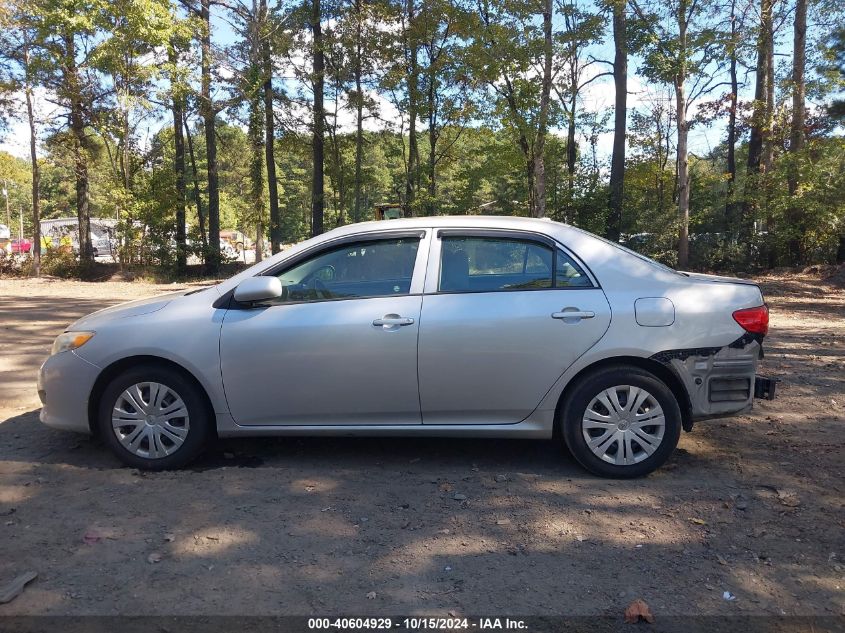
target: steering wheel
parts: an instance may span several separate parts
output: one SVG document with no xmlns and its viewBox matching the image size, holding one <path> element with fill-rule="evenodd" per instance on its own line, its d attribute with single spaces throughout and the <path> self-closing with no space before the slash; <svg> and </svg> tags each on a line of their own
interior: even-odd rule
<svg viewBox="0 0 845 633">
<path fill-rule="evenodd" d="M 315 293 L 318 299 L 322 300 L 329 299 L 331 294 L 329 290 L 323 281 L 316 277 L 312 278 L 310 285 L 312 289 Z"/>
</svg>

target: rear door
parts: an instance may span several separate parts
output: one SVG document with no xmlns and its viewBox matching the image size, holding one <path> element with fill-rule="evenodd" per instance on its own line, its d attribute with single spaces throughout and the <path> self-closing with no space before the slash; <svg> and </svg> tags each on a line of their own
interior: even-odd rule
<svg viewBox="0 0 845 633">
<path fill-rule="evenodd" d="M 579 260 L 544 235 L 518 231 L 440 229 L 434 238 L 427 276 L 419 336 L 419 380 L 423 424 L 512 424 L 524 420 L 536 407 L 562 373 L 601 338 L 610 324 L 610 307 L 600 287 Z"/>
</svg>

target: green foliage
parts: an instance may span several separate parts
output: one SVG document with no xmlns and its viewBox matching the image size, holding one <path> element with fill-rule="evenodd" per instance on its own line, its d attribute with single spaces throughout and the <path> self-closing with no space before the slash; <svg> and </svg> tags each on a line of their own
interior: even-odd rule
<svg viewBox="0 0 845 633">
<path fill-rule="evenodd" d="M 42 254 L 41 263 L 41 272 L 46 275 L 64 278 L 75 278 L 81 275 L 79 260 L 70 249 L 64 248 L 49 248 Z"/>
<path fill-rule="evenodd" d="M 541 3 L 517 0 L 400 0 L 345 2 L 324 0 L 324 51 L 326 55 L 326 228 L 342 225 L 354 216 L 356 189 L 360 190 L 362 220 L 372 219 L 376 203 L 405 203 L 411 181 L 414 214 L 529 214 L 529 164 L 535 159 L 544 46 Z M 0 5 L 0 119 L 23 116 L 13 97 L 28 82 L 55 102 L 51 120 L 39 121 L 42 218 L 76 217 L 78 161 L 87 165 L 91 217 L 115 219 L 120 264 L 175 271 L 176 175 L 171 106 L 174 98 L 185 108 L 191 142 L 185 151 L 189 253 L 205 257 L 200 213 L 209 213 L 209 162 L 199 113 L 205 104 L 199 93 L 199 52 L 195 43 L 204 28 L 190 3 L 159 0 L 1 0 Z M 845 35 L 836 3 L 821 1 L 816 11 L 838 27 L 816 34 L 808 54 L 817 71 L 808 81 L 808 92 L 815 103 L 831 103 L 829 114 L 811 108 L 806 123 L 807 144 L 801 152 L 788 153 L 792 87 L 787 64 L 778 70 L 774 128 L 767 131 L 773 154 L 772 168 L 751 186 L 745 176 L 747 104 L 740 103 L 735 191 L 755 196 L 755 231 L 746 243 L 738 243 L 725 211 L 728 188 L 725 145 L 718 142 L 729 98 L 714 91 L 724 77 L 725 52 L 737 51 L 741 67 L 752 64 L 756 27 L 748 16 L 738 22 L 738 41 L 728 41 L 727 5 L 713 0 L 628 1 L 628 47 L 643 88 L 628 115 L 623 231 L 632 247 L 674 265 L 678 244 L 675 89 L 684 83 L 691 108 L 690 130 L 711 129 L 712 151 L 690 157 L 690 266 L 700 269 L 743 269 L 782 263 L 789 240 L 798 239 L 808 260 L 833 260 L 845 230 L 845 149 L 839 126 L 845 113 L 840 97 L 845 83 Z M 260 43 L 271 50 L 275 155 L 284 243 L 295 242 L 311 236 L 313 103 L 309 3 L 271 3 L 264 15 L 258 3 L 236 1 L 213 5 L 214 16 L 232 25 L 230 37 L 215 39 L 212 53 L 221 229 L 238 230 L 253 238 L 266 230 L 269 199 L 262 144 L 264 70 L 259 58 Z M 607 212 L 609 160 L 602 152 L 612 110 L 586 103 L 582 90 L 608 66 L 600 61 L 609 46 L 607 2 L 554 1 L 553 88 L 548 134 L 543 151 L 548 216 L 603 233 Z M 7 180 L 13 232 L 21 210 L 32 206 L 30 164 L 0 152 L 0 180 Z M 410 173 L 408 123 L 413 72 L 416 79 L 418 173 Z M 44 255 L 47 274 L 80 274 L 74 255 L 57 250 Z M 356 120 L 359 105 L 363 118 L 361 175 L 356 187 Z M 80 104 L 81 138 L 68 127 L 72 102 Z M 787 211 L 798 203 L 803 220 L 800 227 L 786 223 Z M 791 197 L 786 182 L 792 168 L 799 174 L 798 192 Z M 28 70 L 22 70 L 21 43 L 32 53 Z M 33 230 L 29 213 L 24 214 L 24 232 Z M 568 125 L 574 125 L 574 144 L 567 139 Z"/>
<path fill-rule="evenodd" d="M 826 63 L 822 66 L 821 70 L 831 82 L 841 90 L 845 89 L 845 26 L 836 30 L 831 36 L 824 50 L 824 55 Z M 830 116 L 841 122 L 845 122 L 845 99 L 838 98 L 832 101 L 828 109 Z"/>
</svg>

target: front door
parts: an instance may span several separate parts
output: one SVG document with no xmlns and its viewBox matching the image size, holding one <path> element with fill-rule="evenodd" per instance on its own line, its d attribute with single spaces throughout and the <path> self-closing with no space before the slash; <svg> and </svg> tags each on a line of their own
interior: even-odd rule
<svg viewBox="0 0 845 633">
<path fill-rule="evenodd" d="M 442 232 L 433 249 L 429 272 L 420 325 L 419 362 L 420 399 L 424 424 L 506 424 L 519 422 L 529 416 L 563 372 L 602 337 L 610 323 L 610 308 L 604 294 L 575 259 L 549 241 L 518 234 L 487 232 L 480 234 L 451 230 Z"/>
<path fill-rule="evenodd" d="M 336 244 L 276 272 L 284 287 L 282 299 L 260 307 L 231 309 L 225 314 L 220 341 L 221 368 L 227 402 L 237 425 L 253 425 L 420 424 L 417 376 L 417 338 L 420 320 L 422 277 L 428 242 L 417 235 L 359 239 Z"/>
</svg>

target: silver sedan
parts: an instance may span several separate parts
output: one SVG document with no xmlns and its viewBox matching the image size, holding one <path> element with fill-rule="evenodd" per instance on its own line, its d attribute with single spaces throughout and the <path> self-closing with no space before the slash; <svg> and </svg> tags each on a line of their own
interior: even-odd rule
<svg viewBox="0 0 845 633">
<path fill-rule="evenodd" d="M 297 245 L 213 287 L 137 301 L 98 311 L 73 323 L 57 339 L 39 374 L 40 419 L 48 426 L 99 435 L 124 463 L 147 470 L 179 467 L 194 459 L 213 436 L 320 435 L 421 435 L 477 437 L 559 438 L 582 466 L 599 475 L 618 477 L 642 476 L 663 464 L 675 448 L 682 429 L 691 430 L 694 420 L 744 411 L 756 397 L 773 397 L 774 382 L 755 375 L 769 314 L 757 284 L 744 280 L 678 272 L 581 230 L 547 220 L 476 216 L 420 218 L 348 225 Z"/>
</svg>

